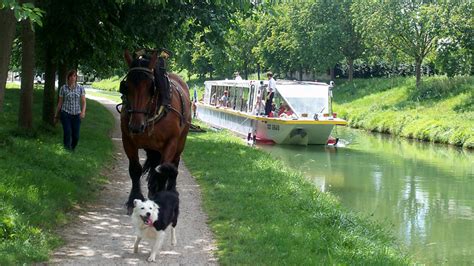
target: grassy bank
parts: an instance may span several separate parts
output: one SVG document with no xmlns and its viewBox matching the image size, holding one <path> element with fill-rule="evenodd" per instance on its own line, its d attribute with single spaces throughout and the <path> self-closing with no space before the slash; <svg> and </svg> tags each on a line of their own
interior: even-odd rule
<svg viewBox="0 0 474 266">
<path fill-rule="evenodd" d="M 60 125 L 53 127 L 41 125 L 42 103 L 42 90 L 34 90 L 34 130 L 24 132 L 16 129 L 19 104 L 19 89 L 6 89 L 4 112 L 0 113 L 0 253 L 0 265 L 20 264 L 46 260 L 50 251 L 62 242 L 54 233 L 53 229 L 67 221 L 66 211 L 70 210 L 73 206 L 85 200 L 93 199 L 94 193 L 99 188 L 98 184 L 105 181 L 99 173 L 105 163 L 111 160 L 113 146 L 108 134 L 114 123 L 112 115 L 98 103 L 88 100 L 87 105 L 88 109 L 86 118 L 82 121 L 80 141 L 74 153 L 69 153 L 62 148 L 62 130 Z"/>
<path fill-rule="evenodd" d="M 119 103 L 123 100 L 121 100 L 121 95 L 119 92 L 109 91 L 88 91 L 87 94 L 91 96 L 94 96 L 103 98 Z"/>
<path fill-rule="evenodd" d="M 107 91 L 119 91 L 119 88 L 120 82 L 122 79 L 122 78 L 117 76 L 113 76 L 113 77 L 106 79 L 100 80 L 102 81 L 93 82 L 91 85 L 93 88 L 102 90 Z"/>
<path fill-rule="evenodd" d="M 334 109 L 343 117 L 349 120 L 349 126 L 358 128 L 428 141 L 455 145 L 467 148 L 474 148 L 474 77 L 458 77 L 450 80 L 445 77 L 440 76 L 424 78 L 421 88 L 416 88 L 414 78 L 373 79 L 357 80 L 351 83 L 347 82 L 339 83 L 335 90 Z"/>
<path fill-rule="evenodd" d="M 363 219 L 343 208 L 332 195 L 320 192 L 298 173 L 284 167 L 265 152 L 248 147 L 238 138 L 224 131 L 218 132 L 209 131 L 205 133 L 190 133 L 184 154 L 187 166 L 198 181 L 203 191 L 204 205 L 209 217 L 209 222 L 217 240 L 219 262 L 224 265 L 234 264 L 241 265 L 300 265 L 361 264 L 365 265 L 382 264 L 406 264 L 409 260 L 400 250 L 387 230 L 368 219 Z"/>
</svg>

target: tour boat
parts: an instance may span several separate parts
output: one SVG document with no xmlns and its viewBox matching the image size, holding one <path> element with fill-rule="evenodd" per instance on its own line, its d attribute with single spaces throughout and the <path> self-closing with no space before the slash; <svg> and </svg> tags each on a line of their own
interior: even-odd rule
<svg viewBox="0 0 474 266">
<path fill-rule="evenodd" d="M 205 91 L 202 99 L 196 103 L 198 119 L 216 127 L 227 129 L 247 137 L 248 140 L 256 140 L 281 144 L 310 145 L 324 145 L 335 140 L 329 136 L 335 126 L 348 124 L 345 120 L 338 118 L 336 114 L 332 112 L 332 84 L 317 82 L 277 80 L 271 111 L 265 114 L 265 98 L 268 93 L 268 82 L 253 80 L 217 80 L 205 82 Z"/>
</svg>

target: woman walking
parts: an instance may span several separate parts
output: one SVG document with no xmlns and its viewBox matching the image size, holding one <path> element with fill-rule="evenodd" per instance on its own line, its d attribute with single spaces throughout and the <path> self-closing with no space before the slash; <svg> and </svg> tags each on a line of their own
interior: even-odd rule
<svg viewBox="0 0 474 266">
<path fill-rule="evenodd" d="M 67 84 L 63 85 L 60 90 L 58 104 L 54 119 L 55 124 L 60 119 L 63 129 L 63 139 L 64 147 L 68 150 L 73 151 L 78 144 L 81 120 L 85 117 L 86 109 L 86 104 L 85 91 L 83 87 L 77 84 L 77 74 L 76 70 L 70 70 L 67 75 Z"/>
</svg>

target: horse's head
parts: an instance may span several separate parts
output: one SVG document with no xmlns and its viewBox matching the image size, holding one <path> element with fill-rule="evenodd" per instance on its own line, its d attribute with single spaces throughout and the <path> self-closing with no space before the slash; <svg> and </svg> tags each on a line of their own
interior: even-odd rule
<svg viewBox="0 0 474 266">
<path fill-rule="evenodd" d="M 129 117 L 129 122 L 128 127 L 130 132 L 135 134 L 144 132 L 146 127 L 147 119 L 147 115 L 149 114 L 151 106 L 150 102 L 151 102 L 155 93 L 155 83 L 154 70 L 157 60 L 157 54 L 155 51 L 150 60 L 143 58 L 133 59 L 127 50 L 125 51 L 124 56 L 129 68 L 128 74 L 120 87 L 120 91 L 126 99 L 126 111 Z"/>
</svg>

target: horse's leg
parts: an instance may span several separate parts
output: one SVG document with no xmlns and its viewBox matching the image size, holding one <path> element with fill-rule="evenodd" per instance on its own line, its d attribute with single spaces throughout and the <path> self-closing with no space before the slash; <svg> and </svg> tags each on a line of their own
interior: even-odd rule
<svg viewBox="0 0 474 266">
<path fill-rule="evenodd" d="M 184 132 L 181 133 L 181 136 L 179 140 L 178 141 L 176 149 L 174 153 L 174 157 L 172 161 L 172 162 L 176 167 L 177 168 L 179 167 L 180 159 L 181 154 L 184 149 L 186 139 L 189 129 L 188 127 Z"/>
<path fill-rule="evenodd" d="M 148 183 L 148 198 L 152 198 L 157 191 L 159 191 L 157 188 L 160 181 L 161 175 L 161 174 L 156 171 L 158 165 L 159 167 L 161 160 L 161 153 L 158 151 L 149 149 L 145 149 L 147 156 L 147 158 L 144 164 L 143 168 L 143 172 L 147 172 L 148 170 L 148 175 L 147 179 Z"/>
<path fill-rule="evenodd" d="M 159 171 L 148 178 L 148 198 L 152 198 L 157 192 L 165 190 L 167 182 L 169 176 L 165 173 Z M 164 163 L 171 163 L 175 164 L 173 155 L 176 153 L 176 140 L 172 140 L 165 143 L 161 156 L 160 165 Z"/>
<path fill-rule="evenodd" d="M 134 205 L 132 200 L 137 199 L 144 200 L 143 194 L 142 194 L 140 186 L 140 180 L 142 173 L 142 167 L 139 161 L 138 149 L 129 142 L 125 141 L 123 143 L 124 149 L 129 160 L 129 172 L 132 182 L 132 186 L 131 191 L 129 195 L 129 198 L 126 204 L 127 206 L 127 212 L 129 215 L 132 213 Z"/>
<path fill-rule="evenodd" d="M 167 144 L 163 150 L 161 163 L 172 163 L 177 167 L 178 167 L 179 161 L 179 157 L 178 155 L 178 159 L 176 162 L 177 145 L 177 141 L 175 140 L 170 140 Z"/>
<path fill-rule="evenodd" d="M 176 167 L 177 168 L 179 167 L 180 159 L 180 154 L 176 154 L 176 155 L 173 161 L 172 162 Z"/>
<path fill-rule="evenodd" d="M 137 155 L 137 159 L 130 160 L 129 163 L 129 173 L 132 180 L 132 186 L 131 191 L 129 196 L 129 200 L 127 204 L 128 207 L 132 207 L 133 209 L 133 200 L 136 199 L 145 200 L 143 195 L 142 194 L 140 184 L 140 180 L 142 173 L 142 167 L 140 164 Z"/>
<path fill-rule="evenodd" d="M 177 170 L 179 162 L 179 155 L 178 157 L 178 161 L 176 162 L 177 141 L 175 140 L 170 140 L 165 145 L 162 153 L 161 164 L 166 163 L 172 163 L 175 167 L 176 165 L 176 170 Z M 165 190 L 166 188 L 167 181 L 169 177 L 169 176 L 164 175 L 160 174 L 161 175 L 157 175 L 158 180 L 157 185 L 157 191 Z"/>
</svg>

